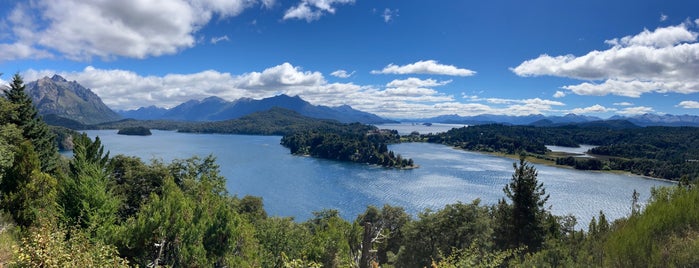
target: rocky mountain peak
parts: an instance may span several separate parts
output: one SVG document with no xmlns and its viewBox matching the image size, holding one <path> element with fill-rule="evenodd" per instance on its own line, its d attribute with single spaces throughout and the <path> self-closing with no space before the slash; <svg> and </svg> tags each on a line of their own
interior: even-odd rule
<svg viewBox="0 0 699 268">
<path fill-rule="evenodd" d="M 67 80 L 61 76 L 57 74 L 54 74 L 50 79 L 55 82 L 67 82 Z M 47 76 L 46 78 L 48 78 Z"/>
<path fill-rule="evenodd" d="M 59 75 L 54 75 L 50 78 L 46 77 L 26 84 L 27 93 L 31 96 L 41 115 L 55 115 L 77 121 L 84 124 L 92 124 L 118 120 L 121 117 L 104 104 L 100 98 L 89 89 L 84 87 L 75 81 L 69 82 L 64 78 Z"/>
</svg>

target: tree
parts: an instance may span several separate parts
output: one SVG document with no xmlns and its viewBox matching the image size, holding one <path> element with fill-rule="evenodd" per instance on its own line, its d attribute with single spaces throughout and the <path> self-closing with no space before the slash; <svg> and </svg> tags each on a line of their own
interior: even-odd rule
<svg viewBox="0 0 699 268">
<path fill-rule="evenodd" d="M 15 74 L 11 83 L 9 89 L 3 89 L 5 96 L 9 101 L 17 106 L 16 118 L 11 118 L 10 122 L 18 126 L 23 131 L 23 136 L 31 141 L 39 157 L 42 172 L 52 173 L 57 169 L 58 155 L 58 151 L 54 135 L 49 128 L 38 115 L 38 111 L 32 102 L 31 97 L 26 94 L 24 84 L 22 78 L 19 74 Z"/>
<path fill-rule="evenodd" d="M 538 171 L 521 156 L 519 164 L 512 164 L 515 170 L 510 183 L 502 189 L 510 201 L 509 205 L 502 199 L 498 207 L 499 210 L 507 210 L 495 213 L 502 217 L 498 222 L 503 224 L 496 226 L 497 229 L 496 234 L 501 247 L 506 248 L 515 248 L 523 245 L 527 247 L 527 251 L 532 252 L 538 250 L 545 239 L 546 234 L 545 221 L 548 213 L 545 209 L 544 206 L 549 197 L 545 192 L 543 184 L 538 182 L 537 177 Z"/>
<path fill-rule="evenodd" d="M 109 178 L 109 173 L 107 169 L 108 154 L 104 155 L 104 149 L 97 137 L 93 143 L 84 133 L 74 138 L 75 147 L 73 159 L 69 162 L 70 174 L 66 176 L 62 185 L 60 201 L 66 221 L 71 225 L 78 225 L 84 228 L 89 228 L 95 233 L 95 237 L 102 239 L 109 239 L 113 234 L 111 229 L 117 220 L 117 213 L 122 201 L 113 193 Z"/>
<path fill-rule="evenodd" d="M 419 220 L 406 223 L 402 230 L 403 238 L 396 262 L 396 267 L 426 267 L 433 261 L 439 261 L 442 257 L 452 255 L 456 249 L 465 248 L 473 245 L 480 250 L 490 250 L 489 246 L 493 233 L 489 207 L 479 205 L 481 200 L 477 199 L 467 204 L 459 203 L 447 205 L 441 210 L 434 212 L 428 210 L 418 215 Z"/>
<path fill-rule="evenodd" d="M 52 216 L 57 210 L 56 199 L 56 195 L 57 180 L 49 175 L 39 171 L 39 161 L 32 145 L 29 141 L 25 140 L 16 147 L 16 151 L 13 152 L 14 157 L 13 164 L 6 173 L 0 182 L 0 190 L 2 197 L 0 204 L 4 209 L 8 210 L 16 222 L 21 226 L 27 227 L 31 225 L 41 216 Z"/>
</svg>

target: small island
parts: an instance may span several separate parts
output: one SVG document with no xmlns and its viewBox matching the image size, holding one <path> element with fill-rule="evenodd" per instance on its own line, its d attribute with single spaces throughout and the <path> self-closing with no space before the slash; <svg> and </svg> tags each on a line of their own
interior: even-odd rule
<svg viewBox="0 0 699 268">
<path fill-rule="evenodd" d="M 140 126 L 135 126 L 137 127 L 127 127 L 119 129 L 118 133 L 117 134 L 123 135 L 144 136 L 148 136 L 152 135 L 152 134 L 149 128 L 144 127 Z"/>
</svg>

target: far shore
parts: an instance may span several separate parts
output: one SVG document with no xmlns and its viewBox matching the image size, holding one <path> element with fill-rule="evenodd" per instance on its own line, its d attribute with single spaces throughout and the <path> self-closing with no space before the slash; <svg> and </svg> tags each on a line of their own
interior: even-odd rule
<svg viewBox="0 0 699 268">
<path fill-rule="evenodd" d="M 622 175 L 629 175 L 638 176 L 647 179 L 673 183 L 678 183 L 678 181 L 660 178 L 642 175 L 632 173 L 632 172 L 621 170 L 582 170 L 580 171 L 601 172 Z M 526 156 L 526 160 L 531 163 L 538 164 L 561 168 L 573 169 L 578 170 L 573 167 L 565 165 L 559 165 L 555 164 L 555 161 L 540 158 L 532 156 Z M 468 150 L 460 148 L 454 146 L 450 146 L 454 149 L 477 153 L 485 154 L 495 156 L 508 158 L 512 159 L 516 161 L 519 160 L 520 156 L 519 154 L 510 154 L 498 152 L 492 152 L 478 151 Z M 577 154 L 571 153 L 570 156 L 575 156 L 579 154 Z M 594 155 L 587 154 L 589 155 L 594 157 Z"/>
</svg>

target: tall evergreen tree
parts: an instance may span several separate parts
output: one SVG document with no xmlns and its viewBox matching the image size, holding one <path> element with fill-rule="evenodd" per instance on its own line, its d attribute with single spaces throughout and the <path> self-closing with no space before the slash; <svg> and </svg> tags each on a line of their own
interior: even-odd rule
<svg viewBox="0 0 699 268">
<path fill-rule="evenodd" d="M 496 235 L 502 236 L 497 239 L 501 246 L 508 248 L 523 246 L 527 246 L 527 251 L 531 252 L 539 249 L 545 239 L 546 233 L 546 229 L 544 223 L 546 219 L 547 213 L 544 206 L 549 197 L 545 192 L 543 184 L 538 182 L 537 177 L 538 171 L 521 156 L 519 164 L 512 164 L 515 170 L 510 183 L 505 186 L 503 190 L 510 201 L 507 205 L 503 199 L 498 206 L 498 210 L 506 210 L 496 214 L 503 217 L 499 220 L 503 224 L 497 228 Z"/>
<path fill-rule="evenodd" d="M 33 104 L 30 96 L 26 94 L 24 82 L 19 74 L 15 74 L 8 89 L 3 89 L 6 99 L 17 105 L 17 114 L 16 118 L 12 118 L 10 122 L 18 126 L 22 131 L 24 137 L 31 141 L 39 157 L 42 172 L 52 173 L 57 169 L 58 151 L 54 135 L 49 128 L 38 115 L 38 111 Z"/>
</svg>

